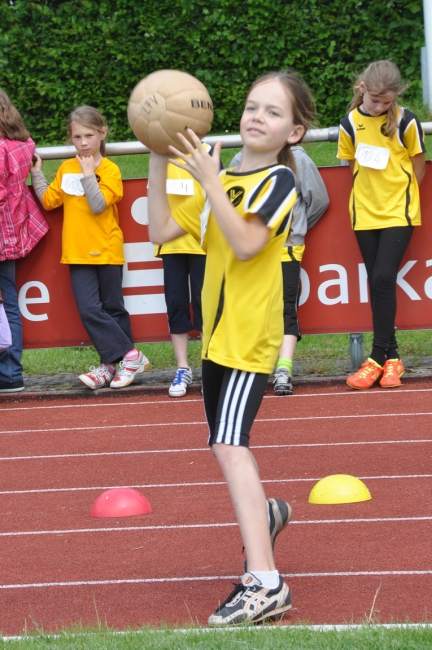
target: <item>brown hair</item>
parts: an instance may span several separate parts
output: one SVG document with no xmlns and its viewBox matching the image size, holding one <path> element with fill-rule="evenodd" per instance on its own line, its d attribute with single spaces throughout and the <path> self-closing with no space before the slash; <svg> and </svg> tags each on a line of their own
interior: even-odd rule
<svg viewBox="0 0 432 650">
<path fill-rule="evenodd" d="M 252 85 L 249 90 L 246 100 L 247 100 L 251 91 L 257 86 L 271 80 L 276 80 L 280 82 L 288 93 L 291 99 L 292 103 L 293 120 L 295 125 L 300 125 L 304 127 L 304 132 L 302 136 L 295 144 L 299 144 L 303 139 L 308 129 L 312 127 L 315 111 L 315 106 L 312 94 L 305 82 L 300 76 L 293 72 L 286 70 L 284 71 L 276 71 L 268 73 L 258 78 Z M 294 157 L 291 151 L 291 143 L 286 143 L 280 151 L 278 155 L 278 163 L 291 167 L 295 170 L 295 166 Z"/>
<path fill-rule="evenodd" d="M 90 106 L 82 105 L 73 109 L 69 115 L 67 126 L 70 137 L 71 135 L 71 126 L 72 122 L 76 122 L 84 126 L 95 130 L 101 133 L 105 128 L 108 133 L 108 127 L 104 116 L 96 109 Z M 100 145 L 100 152 L 102 156 L 106 157 L 106 146 L 105 139 L 102 139 Z"/>
<path fill-rule="evenodd" d="M 15 140 L 25 142 L 30 136 L 18 111 L 12 103 L 4 90 L 0 88 L 0 137 L 3 137 L 9 140 Z"/>
<path fill-rule="evenodd" d="M 362 104 L 363 100 L 362 94 L 359 87 L 361 82 L 363 82 L 368 92 L 378 96 L 386 94 L 390 92 L 395 93 L 394 99 L 388 110 L 388 116 L 387 123 L 385 127 L 387 136 L 392 137 L 396 131 L 397 127 L 397 99 L 408 88 L 409 84 L 402 82 L 400 72 L 396 65 L 391 60 L 380 60 L 372 63 L 361 73 L 357 75 L 353 88 L 354 96 L 347 109 L 350 111 Z"/>
</svg>

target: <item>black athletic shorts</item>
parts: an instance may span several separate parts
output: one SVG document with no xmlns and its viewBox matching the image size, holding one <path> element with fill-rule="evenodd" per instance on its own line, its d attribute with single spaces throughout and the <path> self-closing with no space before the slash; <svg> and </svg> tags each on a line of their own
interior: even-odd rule
<svg viewBox="0 0 432 650">
<path fill-rule="evenodd" d="M 266 390 L 269 375 L 261 373 L 252 373 L 225 367 L 208 360 L 203 360 L 202 367 L 202 381 L 205 412 L 210 432 L 208 442 L 210 446 L 216 443 L 221 443 L 248 447 L 250 431 Z"/>
</svg>

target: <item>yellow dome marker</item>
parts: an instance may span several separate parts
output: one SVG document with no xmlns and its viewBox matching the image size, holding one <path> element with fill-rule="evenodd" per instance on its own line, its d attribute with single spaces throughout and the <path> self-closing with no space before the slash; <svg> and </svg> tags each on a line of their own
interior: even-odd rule
<svg viewBox="0 0 432 650">
<path fill-rule="evenodd" d="M 360 502 L 370 500 L 372 497 L 366 485 L 359 479 L 353 476 L 343 474 L 329 475 L 317 482 L 311 491 L 309 497 L 309 503 L 320 504 L 336 504 Z"/>
</svg>

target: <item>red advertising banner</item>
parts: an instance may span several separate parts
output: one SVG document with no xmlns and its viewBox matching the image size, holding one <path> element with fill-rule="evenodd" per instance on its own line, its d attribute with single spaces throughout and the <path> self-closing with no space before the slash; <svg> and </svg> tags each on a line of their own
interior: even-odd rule
<svg viewBox="0 0 432 650">
<path fill-rule="evenodd" d="M 371 331 L 371 318 L 366 273 L 350 223 L 347 209 L 352 180 L 349 167 L 320 168 L 330 199 L 329 208 L 315 227 L 308 233 L 303 263 L 299 318 L 303 334 Z M 29 256 L 17 263 L 17 278 L 19 289 L 19 301 L 23 322 L 24 347 L 29 348 L 86 345 L 90 342 L 81 324 L 71 289 L 68 266 L 60 264 L 61 246 L 62 209 L 45 213 L 51 229 Z M 124 197 L 119 205 L 120 221 L 125 241 L 124 247 L 126 262 L 124 269 L 123 288 L 126 306 L 131 316 L 135 342 L 169 340 L 163 285 L 162 262 L 153 256 L 153 245 L 148 241 L 146 180 L 129 180 L 124 182 Z M 421 186 L 422 226 L 414 229 L 414 233 L 398 274 L 398 311 L 396 323 L 399 329 L 432 329 L 432 205 L 428 198 L 432 196 L 432 163 L 428 163 L 425 178 Z"/>
</svg>

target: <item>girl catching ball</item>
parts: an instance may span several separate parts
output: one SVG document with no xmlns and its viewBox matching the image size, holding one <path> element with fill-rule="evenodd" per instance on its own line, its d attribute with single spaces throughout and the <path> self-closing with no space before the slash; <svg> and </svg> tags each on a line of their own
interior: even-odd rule
<svg viewBox="0 0 432 650">
<path fill-rule="evenodd" d="M 292 510 L 285 501 L 273 498 L 267 500 L 261 483 L 257 464 L 249 448 L 250 431 L 263 397 L 282 342 L 284 328 L 283 319 L 282 278 L 280 259 L 289 229 L 292 211 L 296 199 L 295 178 L 289 166 L 292 162 L 291 145 L 301 141 L 312 119 L 312 98 L 303 81 L 291 72 L 274 72 L 259 78 L 249 91 L 239 129 L 245 146 L 239 168 L 219 171 L 220 142 L 211 156 L 192 131 L 188 130 L 193 146 L 179 133 L 178 138 L 187 151 L 186 155 L 171 147 L 173 154 L 181 159 L 169 161 L 188 171 L 204 189 L 206 202 L 200 193 L 190 197 L 174 211 L 170 211 L 166 193 L 167 156 L 152 153 L 149 180 L 149 227 L 151 240 L 159 245 L 189 231 L 207 249 L 207 257 L 202 296 L 203 322 L 202 373 L 204 405 L 209 429 L 209 443 L 226 479 L 246 552 L 245 571 L 240 583 L 209 619 L 209 625 L 222 626 L 256 622 L 282 614 L 291 608 L 291 592 L 274 565 L 273 548 L 275 538 L 289 522 Z"/>
<path fill-rule="evenodd" d="M 348 386 L 357 389 L 369 389 L 377 380 L 384 389 L 400 386 L 404 367 L 399 355 L 395 332 L 397 273 L 415 226 L 421 225 L 419 187 L 425 173 L 424 136 L 418 119 L 415 114 L 397 104 L 398 97 L 406 87 L 402 84 L 398 68 L 391 61 L 381 60 L 373 63 L 358 77 L 354 87 L 354 97 L 350 105 L 350 111 L 341 122 L 337 157 L 347 160 L 353 173 L 353 187 L 350 200 L 350 213 L 352 225 L 367 271 L 373 322 L 373 344 L 370 356 L 357 372 L 347 379 Z"/>
<path fill-rule="evenodd" d="M 80 106 L 71 112 L 68 122 L 68 129 L 71 140 L 77 151 L 76 157 L 62 163 L 53 182 L 49 186 L 42 172 L 42 161 L 39 155 L 32 169 L 32 182 L 39 198 L 46 211 L 64 205 L 61 263 L 70 265 L 70 274 L 75 300 L 83 324 L 100 357 L 100 366 L 79 376 L 80 381 L 93 390 L 109 385 L 113 388 L 121 388 L 132 383 L 136 375 L 145 371 L 150 365 L 148 359 L 134 347 L 129 314 L 125 308 L 122 290 L 123 256 L 123 235 L 119 225 L 117 205 L 123 193 L 120 169 L 105 157 L 105 139 L 107 135 L 107 126 L 104 118 L 94 107 Z"/>
</svg>

